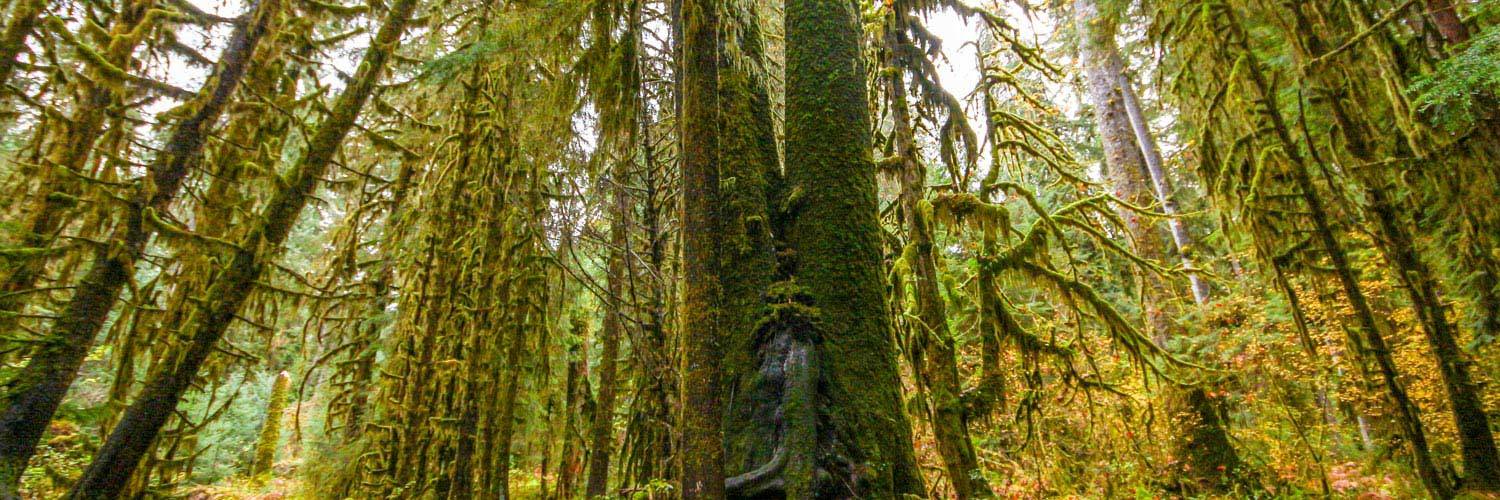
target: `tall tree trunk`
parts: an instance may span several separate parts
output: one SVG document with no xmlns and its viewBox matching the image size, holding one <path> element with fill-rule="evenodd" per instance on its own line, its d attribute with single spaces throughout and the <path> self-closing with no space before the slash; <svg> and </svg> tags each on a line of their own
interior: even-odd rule
<svg viewBox="0 0 1500 500">
<path fill-rule="evenodd" d="M 506 348 L 506 379 L 500 403 L 499 430 L 497 439 L 499 469 L 496 473 L 497 479 L 492 492 L 502 499 L 510 499 L 510 484 L 509 477 L 514 438 L 516 405 L 520 391 L 521 355 L 525 345 L 525 339 L 527 332 L 534 328 L 538 315 L 543 313 L 539 312 L 527 313 L 527 319 L 517 322 L 522 327 L 512 329 L 510 343 Z"/>
<path fill-rule="evenodd" d="M 586 383 L 587 351 L 583 348 L 588 342 L 587 322 L 575 317 L 572 321 L 573 334 L 579 341 L 568 351 L 567 372 L 565 384 L 564 422 L 562 428 L 562 450 L 559 458 L 558 471 L 558 481 L 555 489 L 558 499 L 570 499 L 575 490 L 575 482 L 578 476 L 583 470 L 583 463 L 580 451 L 581 432 L 577 430 L 578 417 L 584 415 Z M 571 244 L 564 242 L 565 247 Z"/>
<path fill-rule="evenodd" d="M 1136 206 L 1148 206 L 1164 189 L 1148 189 L 1148 161 L 1129 115 L 1122 78 L 1124 65 L 1114 40 L 1115 29 L 1112 21 L 1101 16 L 1093 0 L 1075 0 L 1075 13 L 1082 40 L 1079 53 L 1085 67 L 1088 100 L 1093 107 L 1105 155 L 1107 171 L 1116 196 Z M 1226 489 L 1234 486 L 1242 472 L 1243 464 L 1231 442 L 1218 405 L 1202 387 L 1170 387 L 1165 398 L 1173 429 L 1173 455 L 1182 459 L 1181 473 L 1195 483 L 1214 489 Z M 1170 339 L 1183 333 L 1175 322 L 1176 310 L 1170 288 L 1161 277 L 1147 270 L 1142 276 L 1148 321 L 1155 342 L 1164 347 Z M 1129 209 L 1121 208 L 1118 215 L 1125 222 L 1137 254 L 1143 258 L 1157 260 L 1166 257 L 1160 235 L 1149 221 Z"/>
<path fill-rule="evenodd" d="M 70 87 L 76 95 L 71 115 L 52 128 L 53 133 L 43 141 L 44 153 L 40 160 L 38 187 L 30 206 L 23 211 L 26 217 L 18 246 L 40 250 L 48 248 L 69 219 L 69 212 L 76 205 L 80 182 L 71 177 L 83 173 L 95 143 L 104 132 L 105 122 L 111 111 L 124 98 L 112 80 L 118 78 L 95 64 L 87 64 L 86 76 Z M 125 1 L 118 11 L 108 37 L 110 43 L 100 51 L 103 62 L 115 68 L 128 70 L 132 65 L 134 51 L 145 35 L 156 24 L 158 16 L 151 15 L 155 0 Z M 35 285 L 43 276 L 50 259 L 41 256 L 21 261 L 0 284 L 0 312 L 16 312 L 21 310 Z M 10 483 L 8 468 L 13 451 L 29 446 L 22 441 L 0 440 L 0 484 Z M 0 314 L 0 333 L 10 333 L 16 329 L 15 319 L 7 314 Z M 0 417 L 0 436 L 9 436 L 4 430 L 10 417 Z M 43 406 L 38 409 L 50 416 L 50 411 Z M 5 446 L 4 442 L 13 443 L 14 448 Z M 31 383 L 22 381 L 21 387 Z"/>
<path fill-rule="evenodd" d="M 245 20 L 236 30 L 212 77 L 189 104 L 191 112 L 175 125 L 164 150 L 148 171 L 148 177 L 137 182 L 123 221 L 110 237 L 110 244 L 98 249 L 91 267 L 53 328 L 47 345 L 36 352 L 13 381 L 0 422 L 0 498 L 16 486 L 20 474 L 92 346 L 96 336 L 132 274 L 148 240 L 155 234 L 159 214 L 165 214 L 202 152 L 205 141 L 243 77 L 255 48 L 271 27 L 280 10 L 277 0 L 266 0 L 252 10 L 254 16 Z"/>
<path fill-rule="evenodd" d="M 773 342 L 757 334 L 757 327 L 769 318 L 767 294 L 778 274 L 775 236 L 777 192 L 780 177 L 769 85 L 764 75 L 746 69 L 768 65 L 765 42 L 757 28 L 762 11 L 752 8 L 750 17 L 722 16 L 720 32 L 735 32 L 738 36 L 722 38 L 718 46 L 716 134 L 720 188 L 717 206 L 720 298 L 718 318 L 721 359 L 720 363 L 725 475 L 738 484 L 775 464 L 776 451 L 789 439 L 783 431 L 787 419 L 777 423 L 775 413 L 786 408 L 782 382 L 761 372 L 763 366 L 779 364 L 783 356 L 772 347 Z M 725 491 L 731 498 L 747 492 Z"/>
<path fill-rule="evenodd" d="M 155 375 L 147 382 L 136 402 L 126 411 L 70 494 L 72 498 L 114 498 L 123 487 L 204 362 L 213 351 L 266 267 L 281 248 L 292 228 L 334 159 L 344 139 L 376 87 L 398 45 L 415 5 L 415 0 L 399 0 L 392 5 L 381 27 L 372 40 L 348 86 L 330 108 L 331 112 L 310 137 L 306 153 L 295 166 L 284 188 L 271 199 L 258 223 L 239 244 L 221 275 L 210 287 L 197 320 L 192 326 L 191 343 L 178 361 Z"/>
<path fill-rule="evenodd" d="M 821 374 L 821 415 L 832 428 L 819 430 L 817 435 L 830 437 L 831 454 L 847 458 L 849 465 L 818 463 L 833 474 L 852 478 L 853 496 L 889 498 L 906 494 L 921 495 L 924 490 L 914 455 L 911 430 L 902 405 L 901 391 L 884 291 L 885 286 L 869 108 L 857 4 L 851 0 L 788 0 L 785 10 L 786 70 L 786 152 L 788 177 L 798 194 L 789 238 L 796 252 L 796 277 L 818 312 L 820 321 L 815 369 Z M 811 461 L 816 457 L 791 457 Z"/>
<path fill-rule="evenodd" d="M 921 386 L 928 392 L 929 417 L 938 445 L 938 451 L 956 495 L 960 499 L 989 498 L 994 496 L 982 473 L 969 433 L 957 363 L 956 349 L 948 321 L 947 307 L 941 295 L 938 275 L 939 259 L 935 247 L 932 225 L 921 205 L 925 198 L 926 174 L 914 136 L 903 70 L 910 62 L 901 60 L 902 54 L 921 53 L 911 46 L 899 30 L 898 14 L 893 10 L 891 24 L 885 36 L 891 60 L 887 69 L 886 88 L 891 97 L 894 148 L 901 165 L 899 202 L 907 231 L 908 249 L 902 253 L 915 260 L 909 264 L 917 319 L 913 343 L 921 346 L 921 359 L 915 359 Z"/>
<path fill-rule="evenodd" d="M 684 498 L 721 499 L 724 495 L 724 439 L 719 367 L 722 361 L 723 339 L 718 318 L 721 289 L 718 275 L 720 197 L 718 71 L 721 40 L 718 2 L 713 0 L 684 0 L 681 11 L 683 31 L 681 87 L 682 97 L 681 145 L 682 151 L 682 255 L 683 281 L 680 311 L 684 351 L 683 383 L 684 387 L 681 450 L 683 458 L 682 489 Z"/>
<path fill-rule="evenodd" d="M 625 259 L 629 258 L 629 233 L 632 211 L 630 194 L 627 185 L 629 177 L 628 161 L 621 158 L 612 170 L 613 202 L 610 231 L 610 252 L 606 273 L 605 315 L 601 333 L 601 356 L 598 371 L 597 407 L 590 433 L 590 456 L 585 494 L 590 498 L 608 494 L 610 461 L 614 446 L 613 427 L 614 409 L 617 389 L 618 365 L 621 338 L 624 333 L 624 319 L 626 270 Z"/>
</svg>

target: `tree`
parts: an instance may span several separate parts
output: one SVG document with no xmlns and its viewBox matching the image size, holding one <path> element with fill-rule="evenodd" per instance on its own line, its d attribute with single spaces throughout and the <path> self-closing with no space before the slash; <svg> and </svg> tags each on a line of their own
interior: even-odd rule
<svg viewBox="0 0 1500 500">
<path fill-rule="evenodd" d="M 867 93 L 856 5 L 853 1 L 791 0 L 786 5 L 786 169 L 795 213 L 788 237 L 795 254 L 795 283 L 804 289 L 817 313 L 817 360 L 820 389 L 828 407 L 819 409 L 819 418 L 827 421 L 817 434 L 831 439 L 818 445 L 821 455 L 844 463 L 817 462 L 830 476 L 851 478 L 858 494 L 877 497 L 922 493 L 922 483 L 911 447 L 911 433 L 902 405 L 886 306 L 883 299 L 884 286 Z M 807 492 L 789 491 L 788 497 Z"/>
<path fill-rule="evenodd" d="M 682 5 L 681 119 L 683 232 L 684 287 L 681 306 L 682 330 L 686 345 L 683 364 L 684 391 L 682 452 L 684 457 L 682 480 L 684 498 L 722 498 L 724 494 L 724 441 L 720 366 L 726 338 L 721 329 L 721 298 L 719 244 L 722 204 L 719 188 L 720 182 L 719 101 L 719 4 L 710 0 L 685 0 Z"/>
</svg>

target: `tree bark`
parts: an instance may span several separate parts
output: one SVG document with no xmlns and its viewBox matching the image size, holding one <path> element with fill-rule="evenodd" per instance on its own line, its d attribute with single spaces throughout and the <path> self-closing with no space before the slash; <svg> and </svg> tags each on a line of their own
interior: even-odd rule
<svg viewBox="0 0 1500 500">
<path fill-rule="evenodd" d="M 681 11 L 683 31 L 681 83 L 682 101 L 681 141 L 682 155 L 682 254 L 683 282 L 680 312 L 684 349 L 683 383 L 684 387 L 681 450 L 683 458 L 682 489 L 684 499 L 714 499 L 724 497 L 724 439 L 719 367 L 722 360 L 723 340 L 719 322 L 721 289 L 718 275 L 721 203 L 719 193 L 720 177 L 718 129 L 718 80 L 720 27 L 718 2 L 713 0 L 684 0 Z"/>
<path fill-rule="evenodd" d="M 990 498 L 995 496 L 983 476 L 968 430 L 968 420 L 963 403 L 954 339 L 949 325 L 946 304 L 941 295 L 938 275 L 939 259 L 935 248 L 932 225 L 921 205 L 925 198 L 926 172 L 913 133 L 903 68 L 909 63 L 900 60 L 901 54 L 917 53 L 899 30 L 895 11 L 886 35 L 887 51 L 891 52 L 885 87 L 890 94 L 895 154 L 901 162 L 899 203 L 906 227 L 909 251 L 902 252 L 915 260 L 907 263 L 911 270 L 912 289 L 918 321 L 914 328 L 914 344 L 922 346 L 921 359 L 916 359 L 921 384 L 928 393 L 929 418 L 938 444 L 938 451 L 956 495 L 959 499 Z"/>
<path fill-rule="evenodd" d="M 1154 189 L 1147 187 L 1150 161 L 1146 155 L 1154 151 L 1154 143 L 1137 141 L 1143 136 L 1149 139 L 1149 132 L 1137 129 L 1145 125 L 1132 123 L 1124 82 L 1124 64 L 1114 40 L 1115 29 L 1111 20 L 1103 18 L 1093 0 L 1075 0 L 1074 7 L 1082 40 L 1079 53 L 1085 67 L 1088 100 L 1093 107 L 1106 160 L 1107 174 L 1118 198 L 1137 206 L 1148 206 L 1167 190 L 1160 184 Z M 1178 472 L 1198 485 L 1218 490 L 1231 489 L 1239 480 L 1244 465 L 1232 445 L 1217 402 L 1201 387 L 1169 387 L 1165 396 L 1165 404 L 1171 417 L 1173 454 L 1183 462 Z M 1148 323 L 1156 343 L 1165 348 L 1171 339 L 1184 333 L 1175 322 L 1176 311 L 1169 285 L 1150 270 L 1143 274 L 1144 298 Z M 1149 260 L 1161 260 L 1167 255 L 1158 233 L 1151 222 L 1132 210 L 1122 207 L 1116 210 L 1133 240 L 1135 253 Z"/>
<path fill-rule="evenodd" d="M 1276 92 L 1255 58 L 1251 57 L 1245 66 L 1246 75 L 1257 94 L 1255 98 L 1263 104 L 1272 133 L 1289 160 L 1289 174 L 1306 208 L 1314 230 L 1314 237 L 1329 259 L 1341 288 L 1353 311 L 1357 325 L 1355 347 L 1364 347 L 1362 355 L 1370 357 L 1376 364 L 1388 396 L 1396 407 L 1396 418 L 1402 433 L 1411 447 L 1419 476 L 1430 493 L 1443 499 L 1452 496 L 1453 490 L 1433 462 L 1419 410 L 1405 390 L 1390 350 L 1378 326 L 1374 313 L 1332 225 L 1328 211 L 1318 193 L 1305 158 L 1275 100 Z M 1254 54 L 1243 27 L 1237 17 L 1230 15 L 1222 28 L 1231 32 L 1243 54 Z"/>
<path fill-rule="evenodd" d="M 10 18 L 3 31 L 0 31 L 0 85 L 8 84 L 16 66 L 19 53 L 26 49 L 26 40 L 34 30 L 40 17 L 48 2 L 44 0 L 19 0 L 12 8 Z"/>
<path fill-rule="evenodd" d="M 1467 26 L 1463 24 L 1456 7 L 1451 0 L 1426 0 L 1428 14 L 1448 44 L 1453 45 L 1460 44 L 1468 41 L 1471 35 Z"/>
<path fill-rule="evenodd" d="M 1208 283 L 1199 276 L 1193 256 L 1194 242 L 1179 215 L 1179 210 L 1170 181 L 1165 174 L 1164 163 L 1149 125 L 1140 106 L 1138 97 L 1128 75 L 1122 72 L 1119 76 L 1118 86 L 1120 90 L 1124 108 L 1128 116 L 1152 184 L 1154 193 L 1163 213 L 1168 217 L 1167 222 L 1178 255 L 1187 274 L 1195 302 L 1200 306 L 1205 305 L 1211 297 Z"/>
<path fill-rule="evenodd" d="M 849 495 L 882 498 L 922 494 L 924 490 L 915 460 L 910 426 L 904 411 L 884 290 L 885 286 L 869 108 L 857 5 L 851 0 L 788 0 L 785 10 L 786 48 L 786 152 L 788 177 L 797 197 L 789 238 L 795 250 L 797 282 L 808 294 L 821 319 L 816 368 L 822 375 L 824 415 L 832 428 L 817 433 L 832 436 L 831 454 L 848 461 L 847 470 L 833 470 L 835 474 L 848 472 Z M 818 457 L 791 457 L 814 460 Z"/>
<path fill-rule="evenodd" d="M 270 479 L 281 434 L 281 421 L 285 411 L 291 382 L 290 375 L 283 370 L 275 376 L 266 409 L 263 424 L 256 444 L 254 457 L 248 474 L 252 481 L 263 484 Z"/>
<path fill-rule="evenodd" d="M 610 253 L 606 273 L 605 315 L 602 326 L 596 413 L 591 428 L 591 447 L 585 494 L 590 498 L 608 494 L 610 461 L 614 446 L 613 421 L 618 375 L 618 360 L 624 325 L 624 288 L 627 278 L 625 264 L 629 250 L 629 232 L 632 214 L 630 193 L 627 187 L 629 171 L 627 161 L 622 159 L 612 168 L 613 201 L 610 242 Z"/>
</svg>

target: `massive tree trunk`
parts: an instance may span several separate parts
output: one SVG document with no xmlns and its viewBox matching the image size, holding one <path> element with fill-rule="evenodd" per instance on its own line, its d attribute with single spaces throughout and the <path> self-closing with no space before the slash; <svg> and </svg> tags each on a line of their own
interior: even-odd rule
<svg viewBox="0 0 1500 500">
<path fill-rule="evenodd" d="M 131 280 L 135 267 L 163 214 L 167 211 L 202 152 L 206 140 L 243 77 L 256 47 L 281 11 L 278 0 L 264 0 L 236 30 L 214 73 L 187 108 L 189 112 L 175 125 L 162 153 L 149 168 L 148 177 L 138 181 L 124 217 L 106 245 L 97 250 L 91 267 L 53 328 L 47 345 L 36 352 L 11 385 L 0 426 L 0 497 L 13 487 L 90 350 L 99 331 L 126 284 Z M 88 156 L 87 147 L 78 155 Z"/>
<path fill-rule="evenodd" d="M 1079 53 L 1085 68 L 1088 99 L 1093 108 L 1103 146 L 1108 176 L 1118 198 L 1137 206 L 1149 206 L 1165 189 L 1148 188 L 1148 165 L 1138 133 L 1130 118 L 1124 90 L 1121 85 L 1124 65 L 1114 40 L 1113 21 L 1101 16 L 1093 0 L 1076 0 L 1074 6 L 1082 41 Z M 1174 455 L 1182 461 L 1179 472 L 1194 483 L 1217 490 L 1233 487 L 1242 471 L 1243 464 L 1229 439 L 1219 406 L 1202 387 L 1171 387 L 1166 395 L 1166 408 L 1171 417 Z M 1142 274 L 1147 320 L 1156 343 L 1165 347 L 1169 340 L 1184 333 L 1174 320 L 1177 312 L 1169 284 L 1150 270 Z M 1121 207 L 1118 212 L 1133 240 L 1135 252 L 1142 258 L 1159 261 L 1167 256 L 1160 234 L 1150 220 L 1130 209 Z"/>
<path fill-rule="evenodd" d="M 310 137 L 305 155 L 294 167 L 286 185 L 268 204 L 258 223 L 239 244 L 221 275 L 209 289 L 196 323 L 192 325 L 191 345 L 176 363 L 153 376 L 146 384 L 137 400 L 123 415 L 70 495 L 74 498 L 113 498 L 122 489 L 206 359 L 213 351 L 264 270 L 282 246 L 296 221 L 330 166 L 345 137 L 376 87 L 394 53 L 415 6 L 415 0 L 399 0 L 393 4 L 348 86 L 330 108 L 331 112 Z"/>
<path fill-rule="evenodd" d="M 884 293 L 885 284 L 865 68 L 863 64 L 858 8 L 853 0 L 789 0 L 785 10 L 787 61 L 786 157 L 795 213 L 789 238 L 796 253 L 796 283 L 804 289 L 819 317 L 813 362 L 820 376 L 820 430 L 819 457 L 791 456 L 791 460 L 813 460 L 840 485 L 833 495 L 887 498 L 924 492 L 915 460 L 910 427 L 902 405 L 901 390 Z"/>
</svg>

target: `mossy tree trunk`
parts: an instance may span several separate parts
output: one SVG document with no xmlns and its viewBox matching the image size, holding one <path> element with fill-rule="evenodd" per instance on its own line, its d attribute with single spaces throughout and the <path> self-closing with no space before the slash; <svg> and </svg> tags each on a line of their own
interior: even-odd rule
<svg viewBox="0 0 1500 500">
<path fill-rule="evenodd" d="M 721 287 L 718 274 L 721 210 L 718 81 L 720 28 L 718 0 L 685 0 L 682 5 L 681 85 L 682 211 L 682 255 L 683 283 L 680 310 L 683 345 L 683 405 L 681 451 L 683 457 L 682 495 L 690 499 L 711 499 L 724 497 L 724 442 L 720 371 L 725 340 L 719 323 Z"/>
<path fill-rule="evenodd" d="M 254 450 L 254 455 L 249 471 L 249 475 L 252 481 L 262 484 L 268 482 L 271 476 L 282 428 L 281 421 L 286 408 L 291 382 L 289 373 L 282 371 L 276 375 L 267 403 L 264 420 Z"/>
<path fill-rule="evenodd" d="M 1465 489 L 1487 492 L 1500 492 L 1500 458 L 1481 399 L 1480 388 L 1473 380 L 1467 354 L 1458 346 L 1456 328 L 1448 318 L 1436 275 L 1419 251 L 1411 228 L 1419 226 L 1402 215 L 1413 211 L 1401 208 L 1391 195 L 1392 180 L 1371 169 L 1384 161 L 1377 153 L 1371 124 L 1355 112 L 1345 93 L 1333 93 L 1325 100 L 1342 139 L 1343 149 L 1358 166 L 1351 169 L 1353 180 L 1365 193 L 1365 209 L 1375 223 L 1376 243 L 1408 298 L 1438 364 L 1451 407 L 1465 466 Z M 1311 18 L 1298 2 L 1291 2 L 1291 7 L 1300 41 L 1301 56 L 1311 58 L 1329 51 Z M 1339 68 L 1322 64 L 1302 65 L 1311 82 L 1331 89 L 1351 78 Z M 1451 4 L 1446 15 L 1453 15 Z"/>
<path fill-rule="evenodd" d="M 20 242 L 20 246 L 39 250 L 48 248 L 71 219 L 70 212 L 77 204 L 82 183 L 71 177 L 82 173 L 113 109 L 125 100 L 123 79 L 134 63 L 134 51 L 150 31 L 159 23 L 164 11 L 155 9 L 155 0 L 126 1 L 117 11 L 105 47 L 90 47 L 101 59 L 85 64 L 85 76 L 70 88 L 76 96 L 71 114 L 44 140 L 46 152 L 42 158 L 37 190 L 29 208 L 24 212 L 28 215 Z M 22 307 L 25 294 L 41 279 L 50 258 L 33 258 L 21 261 L 0 286 L 0 294 L 11 296 L 0 303 L 0 311 L 13 312 Z M 15 327 L 0 319 L 0 327 L 9 330 Z"/>
<path fill-rule="evenodd" d="M 219 278 L 211 285 L 195 323 L 191 327 L 191 343 L 176 363 L 154 375 L 147 382 L 136 402 L 129 407 L 104 443 L 83 476 L 70 492 L 70 498 L 114 498 L 125 485 L 176 406 L 256 285 L 262 273 L 281 248 L 296 221 L 332 163 L 343 141 L 386 70 L 415 7 L 415 0 L 398 0 L 391 7 L 348 86 L 330 108 L 331 112 L 310 136 L 306 152 L 293 168 L 284 188 L 272 198 L 256 224 L 239 244 Z"/>
<path fill-rule="evenodd" d="M 1328 210 L 1309 171 L 1311 167 L 1276 101 L 1277 92 L 1250 46 L 1249 35 L 1233 10 L 1223 10 L 1212 16 L 1208 27 L 1223 35 L 1232 48 L 1245 56 L 1243 74 L 1255 101 L 1262 106 L 1271 137 L 1287 157 L 1287 172 L 1312 224 L 1313 238 L 1329 260 L 1341 289 L 1353 312 L 1356 327 L 1351 334 L 1351 347 L 1374 363 L 1391 401 L 1395 407 L 1396 422 L 1412 451 L 1416 469 L 1424 485 L 1434 496 L 1446 498 L 1452 495 L 1452 487 L 1434 463 L 1419 410 L 1406 391 L 1390 349 L 1378 324 L 1374 312 L 1334 227 Z"/>
<path fill-rule="evenodd" d="M 49 2 L 45 0 L 20 0 L 11 6 L 11 15 L 3 30 L 0 34 L 0 85 L 9 83 L 17 63 L 16 59 L 25 48 L 26 40 L 34 30 L 43 11 Z"/>
<path fill-rule="evenodd" d="M 590 452 L 585 494 L 590 498 L 608 495 L 610 463 L 614 448 L 613 420 L 618 381 L 618 361 L 625 324 L 625 288 L 627 279 L 625 259 L 629 258 L 629 233 L 632 217 L 631 195 L 628 188 L 629 176 L 628 160 L 619 159 L 613 168 L 610 183 L 612 190 L 609 254 L 606 272 L 605 314 L 600 335 L 601 352 L 598 367 L 597 409 L 590 430 Z"/>
<path fill-rule="evenodd" d="M 924 490 L 915 459 L 911 431 L 904 411 L 885 293 L 871 126 L 858 8 L 853 0 L 788 0 L 785 10 L 786 70 L 786 144 L 787 172 L 797 210 L 788 235 L 796 258 L 796 282 L 804 288 L 819 316 L 816 364 L 822 403 L 819 435 L 831 438 L 818 452 L 822 457 L 791 457 L 815 461 L 848 488 L 837 495 L 890 498 L 905 494 L 921 495 Z"/>
<path fill-rule="evenodd" d="M 889 94 L 893 128 L 894 154 L 899 164 L 900 195 L 899 202 L 907 236 L 906 247 L 901 256 L 910 272 L 911 297 L 916 312 L 911 343 L 918 352 L 912 355 L 921 388 L 926 390 L 926 408 L 938 446 L 938 451 L 955 494 L 960 499 L 994 497 L 993 492 L 984 478 L 968 430 L 968 417 L 963 402 L 955 342 L 949 325 L 947 305 L 941 295 L 938 271 L 940 260 L 934 240 L 933 222 L 929 219 L 930 207 L 925 200 L 927 172 L 915 139 L 903 69 L 910 63 L 901 59 L 919 52 L 897 27 L 905 25 L 896 19 L 902 14 L 893 11 L 891 24 L 885 35 L 890 61 L 886 70 L 885 88 Z"/>
</svg>

